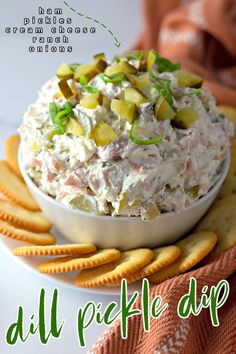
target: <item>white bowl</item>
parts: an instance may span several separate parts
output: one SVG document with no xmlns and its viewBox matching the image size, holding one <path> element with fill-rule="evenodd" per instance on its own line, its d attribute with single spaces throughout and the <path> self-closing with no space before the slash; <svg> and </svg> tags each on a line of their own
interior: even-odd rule
<svg viewBox="0 0 236 354">
<path fill-rule="evenodd" d="M 206 195 L 201 198 L 185 210 L 179 213 L 173 212 L 169 212 L 162 214 L 152 222 L 145 222 L 139 217 L 123 217 L 99 216 L 78 210 L 73 209 L 55 200 L 40 190 L 28 175 L 23 165 L 21 153 L 19 152 L 20 169 L 26 183 L 45 215 L 57 228 L 64 236 L 74 243 L 92 243 L 101 248 L 116 248 L 124 250 L 142 247 L 146 247 L 153 248 L 157 246 L 170 244 L 176 241 L 193 227 L 201 218 L 206 212 L 213 202 L 227 174 L 230 163 L 230 155 L 229 152 L 223 166 L 222 174 L 216 183 Z"/>
</svg>

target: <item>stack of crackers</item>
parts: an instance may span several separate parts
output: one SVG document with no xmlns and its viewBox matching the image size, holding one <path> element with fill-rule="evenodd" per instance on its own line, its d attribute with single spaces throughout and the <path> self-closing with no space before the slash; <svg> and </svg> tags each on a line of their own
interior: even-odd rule
<svg viewBox="0 0 236 354">
<path fill-rule="evenodd" d="M 236 245 L 236 138 L 232 139 L 231 156 L 231 165 L 226 179 L 220 191 L 218 198 L 206 215 L 195 228 L 194 232 L 173 245 L 151 249 L 144 248 L 121 252 L 120 250 L 114 249 L 97 250 L 96 246 L 92 244 L 79 244 L 57 245 L 55 237 L 49 231 L 52 225 L 39 211 L 39 207 L 33 198 L 22 178 L 18 164 L 18 148 L 20 140 L 18 134 L 8 138 L 5 145 L 6 161 L 0 161 L 0 191 L 6 197 L 0 200 L 0 233 L 20 241 L 33 244 L 33 246 L 22 246 L 14 250 L 14 255 L 26 257 L 31 256 L 57 257 L 42 263 L 38 267 L 40 272 L 54 274 L 65 272 L 79 272 L 75 280 L 76 285 L 82 287 L 109 286 L 120 286 L 122 278 L 126 278 L 128 282 L 133 282 L 147 277 L 151 283 L 156 284 L 187 271 L 204 259 L 204 263 L 211 262 L 223 252 Z M 236 131 L 236 109 L 220 105 L 219 110 L 227 116 L 234 123 Z"/>
</svg>

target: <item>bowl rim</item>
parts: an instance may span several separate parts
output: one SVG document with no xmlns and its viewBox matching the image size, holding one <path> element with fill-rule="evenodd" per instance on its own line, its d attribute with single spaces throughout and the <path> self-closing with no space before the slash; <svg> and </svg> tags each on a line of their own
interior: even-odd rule
<svg viewBox="0 0 236 354">
<path fill-rule="evenodd" d="M 61 208 L 74 214 L 80 216 L 84 216 L 102 220 L 125 221 L 130 221 L 134 222 L 138 220 L 142 220 L 140 216 L 120 216 L 102 215 L 98 215 L 86 212 L 78 209 L 74 209 L 58 201 L 41 190 L 33 181 L 26 171 L 25 167 L 23 165 L 22 153 L 22 149 L 21 144 L 19 147 L 18 158 L 20 170 L 25 181 L 35 193 L 40 195 L 40 197 L 60 208 Z M 225 160 L 223 162 L 222 172 L 216 182 L 206 194 L 200 198 L 190 206 L 184 210 L 180 212 L 173 211 L 169 212 L 161 213 L 158 218 L 162 217 L 163 218 L 168 217 L 173 215 L 177 215 L 183 212 L 191 210 L 199 206 L 213 194 L 216 190 L 220 188 L 225 179 L 229 169 L 230 165 L 231 157 L 230 150 L 228 149 Z"/>
</svg>

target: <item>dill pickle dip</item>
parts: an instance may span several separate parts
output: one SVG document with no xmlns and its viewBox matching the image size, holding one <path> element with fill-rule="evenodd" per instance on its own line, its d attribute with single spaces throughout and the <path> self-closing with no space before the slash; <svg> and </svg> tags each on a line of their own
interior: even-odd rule
<svg viewBox="0 0 236 354">
<path fill-rule="evenodd" d="M 44 85 L 40 91 L 36 102 L 30 105 L 23 118 L 23 122 L 19 130 L 21 136 L 23 163 L 28 174 L 41 190 L 62 203 L 75 208 L 98 215 L 127 216 L 138 216 L 147 221 L 153 220 L 161 213 L 172 211 L 182 211 L 208 192 L 220 176 L 231 138 L 234 134 L 232 125 L 223 115 L 218 113 L 215 101 L 211 94 L 206 88 L 202 88 L 203 78 L 183 70 L 180 66 L 162 57 L 154 50 L 132 52 L 122 57 L 116 57 L 109 65 L 103 53 L 95 55 L 91 64 L 61 64 L 55 77 Z"/>
</svg>

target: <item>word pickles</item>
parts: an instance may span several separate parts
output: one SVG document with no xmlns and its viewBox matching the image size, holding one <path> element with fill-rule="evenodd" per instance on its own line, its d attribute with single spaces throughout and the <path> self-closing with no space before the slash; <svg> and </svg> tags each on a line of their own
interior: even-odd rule
<svg viewBox="0 0 236 354">
<path fill-rule="evenodd" d="M 73 26 L 73 19 L 70 17 L 63 17 L 63 8 L 49 8 L 45 9 L 39 6 L 37 16 L 35 15 L 23 18 L 23 23 L 19 26 L 14 25 L 5 27 L 5 33 L 8 35 L 17 35 L 19 34 L 23 36 L 30 34 L 32 35 L 31 42 L 32 42 L 28 49 L 29 53 L 54 53 L 58 52 L 62 53 L 66 52 L 70 53 L 74 50 L 71 44 L 70 46 L 70 35 L 87 35 L 96 33 L 96 27 L 77 26 Z"/>
</svg>

